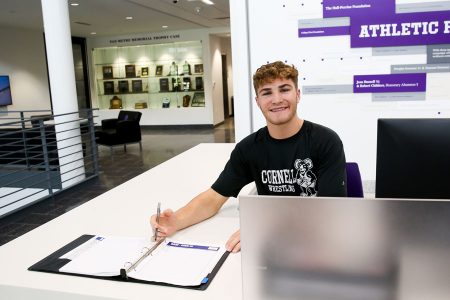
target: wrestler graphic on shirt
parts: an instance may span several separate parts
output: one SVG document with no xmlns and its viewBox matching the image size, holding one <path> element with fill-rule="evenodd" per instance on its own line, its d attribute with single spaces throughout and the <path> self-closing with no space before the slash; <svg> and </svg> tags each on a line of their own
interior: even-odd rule
<svg viewBox="0 0 450 300">
<path fill-rule="evenodd" d="M 297 184 L 299 184 L 301 191 L 300 196 L 314 196 L 318 193 L 315 188 L 317 178 L 315 174 L 311 170 L 313 166 L 311 159 L 307 158 L 303 160 L 297 159 L 294 164 L 295 169 L 297 169 L 296 177 L 295 177 Z"/>
</svg>

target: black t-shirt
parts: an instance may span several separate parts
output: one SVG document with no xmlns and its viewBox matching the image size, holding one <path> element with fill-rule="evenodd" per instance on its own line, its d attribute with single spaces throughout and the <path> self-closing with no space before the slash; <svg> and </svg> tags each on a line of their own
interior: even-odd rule
<svg viewBox="0 0 450 300">
<path fill-rule="evenodd" d="M 240 191 L 246 184 L 255 181 L 257 189 L 259 195 L 319 196 L 346 196 L 346 185 L 345 156 L 342 143 L 338 135 L 329 128 L 305 120 L 298 133 L 286 139 L 275 139 L 270 136 L 267 127 L 262 128 L 248 136 L 236 145 L 224 169 L 212 187 L 215 191 L 224 196 L 231 196 L 236 197 Z"/>
</svg>

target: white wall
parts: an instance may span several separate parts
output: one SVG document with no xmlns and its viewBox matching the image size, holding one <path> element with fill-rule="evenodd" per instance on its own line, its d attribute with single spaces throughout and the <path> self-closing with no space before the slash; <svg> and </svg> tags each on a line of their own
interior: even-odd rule
<svg viewBox="0 0 450 300">
<path fill-rule="evenodd" d="M 251 96 L 251 83 L 250 76 L 251 72 L 249 59 L 250 60 L 247 18 L 248 10 L 247 5 L 247 1 L 239 0 L 230 0 L 231 39 L 231 43 L 233 55 L 233 89 L 235 113 L 234 121 L 235 123 L 235 140 L 238 142 L 253 131 Z"/>
<path fill-rule="evenodd" d="M 2 42 L 0 48 L 0 75 L 10 75 L 11 89 L 14 104 L 2 109 L 10 111 L 17 110 L 26 110 L 51 109 L 47 71 L 46 64 L 44 42 L 44 37 L 42 31 L 36 31 L 16 28 L 0 27 L 0 39 Z"/>
</svg>

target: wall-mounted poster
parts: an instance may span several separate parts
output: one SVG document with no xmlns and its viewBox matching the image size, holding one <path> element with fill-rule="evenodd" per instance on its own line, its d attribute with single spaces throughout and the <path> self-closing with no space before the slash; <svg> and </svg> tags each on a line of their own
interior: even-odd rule
<svg viewBox="0 0 450 300">
<path fill-rule="evenodd" d="M 102 70 L 103 72 L 103 79 L 112 79 L 113 77 L 113 70 L 112 66 L 103 66 Z"/>
<path fill-rule="evenodd" d="M 134 77 L 136 77 L 136 72 L 135 65 L 125 65 L 125 74 L 127 78 Z"/>
</svg>

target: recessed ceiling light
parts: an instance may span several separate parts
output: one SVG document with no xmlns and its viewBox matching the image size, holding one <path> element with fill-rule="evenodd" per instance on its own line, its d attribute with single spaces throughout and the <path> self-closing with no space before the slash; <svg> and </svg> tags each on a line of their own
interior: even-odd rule
<svg viewBox="0 0 450 300">
<path fill-rule="evenodd" d="M 213 4 L 215 3 L 210 0 L 201 0 L 204 4 L 211 5 L 215 5 Z"/>
<path fill-rule="evenodd" d="M 93 35 L 96 35 L 96 32 L 92 32 L 89 34 Z"/>
<path fill-rule="evenodd" d="M 72 2 L 74 3 L 70 3 L 71 6 L 79 6 L 79 3 L 78 3 Z"/>
<path fill-rule="evenodd" d="M 134 18 L 130 16 L 128 16 L 127 15 L 126 20 L 132 20 Z"/>
<path fill-rule="evenodd" d="M 168 26 L 167 25 L 163 25 L 162 28 L 168 28 Z"/>
</svg>

